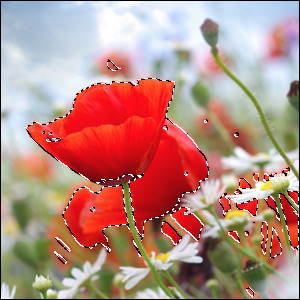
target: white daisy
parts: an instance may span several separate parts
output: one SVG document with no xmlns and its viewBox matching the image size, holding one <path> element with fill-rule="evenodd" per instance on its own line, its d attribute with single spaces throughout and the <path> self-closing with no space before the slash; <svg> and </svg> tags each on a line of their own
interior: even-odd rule
<svg viewBox="0 0 300 300">
<path fill-rule="evenodd" d="M 271 149 L 268 153 L 259 153 L 255 155 L 250 154 L 240 147 L 236 147 L 234 150 L 234 155 L 227 157 L 222 158 L 222 164 L 225 169 L 230 169 L 234 171 L 238 174 L 244 173 L 248 171 L 256 171 L 263 167 L 265 172 L 271 172 L 277 169 L 285 164 L 285 162 L 282 157 L 275 149 Z M 299 148 L 294 150 L 286 154 L 290 160 L 294 160 L 299 158 Z"/>
<path fill-rule="evenodd" d="M 234 230 L 239 228 L 243 228 L 245 230 L 249 230 L 249 231 L 253 228 L 254 224 L 253 222 L 257 221 L 261 221 L 263 219 L 262 215 L 258 215 L 254 217 L 251 216 L 247 211 L 239 210 L 234 210 L 226 213 L 225 218 L 219 219 L 219 222 L 226 232 L 226 230 Z M 208 237 L 217 238 L 219 235 L 220 229 L 221 229 L 218 223 L 215 218 L 211 215 L 209 218 L 211 227 L 202 234 L 204 238 Z"/>
<path fill-rule="evenodd" d="M 201 188 L 197 191 L 194 193 L 185 194 L 183 198 L 183 205 L 185 205 L 191 208 L 189 212 L 195 212 L 195 211 L 208 209 L 214 206 L 215 204 L 225 192 L 225 187 L 221 187 L 221 185 L 220 180 L 208 180 L 201 183 Z"/>
<path fill-rule="evenodd" d="M 62 284 L 69 288 L 68 289 L 59 291 L 58 294 L 58 299 L 69 299 L 73 297 L 83 286 L 88 280 L 95 281 L 100 276 L 96 275 L 95 275 L 102 267 L 106 259 L 107 253 L 106 249 L 102 249 L 99 254 L 98 258 L 97 259 L 93 265 L 88 261 L 85 262 L 83 266 L 83 271 L 77 268 L 72 268 L 71 273 L 72 274 L 74 278 L 64 278 L 62 282 Z"/>
<path fill-rule="evenodd" d="M 152 252 L 151 262 L 157 271 L 164 271 L 170 268 L 175 261 L 180 261 L 188 263 L 201 263 L 203 260 L 201 256 L 197 256 L 198 251 L 197 248 L 198 244 L 197 242 L 189 244 L 190 239 L 189 235 L 185 235 L 180 243 L 176 246 L 169 252 L 160 254 L 156 256 L 155 252 Z M 132 288 L 149 274 L 150 270 L 149 268 L 120 267 L 124 276 L 123 282 L 127 281 L 125 285 L 125 289 L 128 290 Z"/>
<path fill-rule="evenodd" d="M 16 286 L 14 285 L 11 291 L 12 292 L 10 292 L 8 284 L 7 284 L 3 282 L 1 285 L 1 299 L 14 299 L 14 298 L 16 291 Z"/>
<path fill-rule="evenodd" d="M 261 199 L 269 197 L 272 193 L 277 192 L 281 192 L 285 190 L 299 191 L 299 181 L 291 170 L 288 175 L 282 174 L 277 174 L 269 179 L 268 181 L 264 182 L 258 182 L 255 184 L 255 188 L 240 189 L 242 193 L 235 195 L 229 195 L 228 197 L 236 203 L 241 203 L 249 201 L 254 198 Z M 297 171 L 299 170 L 299 161 L 295 161 L 294 165 Z"/>
</svg>

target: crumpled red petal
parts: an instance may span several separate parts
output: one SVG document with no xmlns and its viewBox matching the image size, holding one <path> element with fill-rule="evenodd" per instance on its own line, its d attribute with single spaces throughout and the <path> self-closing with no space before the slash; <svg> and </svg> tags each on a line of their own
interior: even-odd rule
<svg viewBox="0 0 300 300">
<path fill-rule="evenodd" d="M 174 208 L 179 202 L 179 200 L 184 193 L 193 191 L 199 187 L 199 182 L 206 179 L 208 175 L 208 168 L 205 157 L 197 147 L 190 137 L 175 124 L 168 120 L 166 120 L 163 134 L 160 141 L 159 147 L 153 160 L 144 176 L 130 184 L 130 189 L 132 200 L 132 204 L 137 228 L 140 234 L 143 235 L 143 223 L 147 220 L 161 216 Z M 88 199 L 83 206 L 77 217 L 80 221 L 83 233 L 90 234 L 99 232 L 112 225 L 127 225 L 127 220 L 124 207 L 122 187 L 105 187 L 98 193 L 91 192 L 87 189 L 82 189 L 77 192 L 71 201 L 67 211 L 72 208 L 72 201 L 82 193 L 84 192 Z M 68 217 L 66 214 L 64 217 L 68 225 Z M 91 206 L 95 208 L 94 212 L 90 211 Z M 89 191 L 90 195 L 88 196 L 86 191 Z M 90 244 L 85 246 L 94 246 Z"/>
<path fill-rule="evenodd" d="M 156 79 L 141 79 L 137 85 L 113 82 L 109 85 L 105 84 L 97 84 L 82 91 L 77 95 L 73 110 L 65 117 L 59 118 L 47 124 L 43 124 L 35 122 L 26 128 L 30 136 L 46 151 L 62 163 L 89 180 L 106 185 L 117 185 L 140 176 L 146 171 L 156 152 L 162 132 L 162 128 L 168 105 L 172 98 L 174 82 L 164 81 Z"/>
</svg>

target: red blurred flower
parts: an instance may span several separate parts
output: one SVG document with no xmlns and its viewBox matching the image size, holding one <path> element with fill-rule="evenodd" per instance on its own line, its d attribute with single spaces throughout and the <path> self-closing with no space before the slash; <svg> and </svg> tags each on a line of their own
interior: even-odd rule
<svg viewBox="0 0 300 300">
<path fill-rule="evenodd" d="M 291 48 L 299 42 L 299 21 L 296 19 L 289 19 L 279 24 L 273 29 L 269 35 L 267 40 L 268 44 L 269 55 L 271 58 L 278 57 L 287 56 L 290 54 Z"/>
<path fill-rule="evenodd" d="M 206 159 L 189 136 L 175 124 L 169 120 L 165 120 L 164 130 L 155 156 L 144 176 L 130 184 L 130 189 L 136 226 L 140 234 L 143 235 L 143 226 L 145 221 L 158 217 L 173 209 L 179 202 L 179 200 L 184 193 L 192 191 L 198 188 L 199 182 L 207 178 L 208 170 Z M 65 211 L 64 216 L 66 222 L 70 230 L 80 244 L 89 247 L 94 247 L 98 242 L 107 247 L 107 241 L 103 230 L 113 225 L 127 225 L 127 220 L 123 200 L 123 195 L 122 186 L 118 187 L 105 187 L 98 193 L 93 193 L 88 188 L 83 188 L 75 192 Z M 94 239 L 89 239 L 93 235 Z"/>
<path fill-rule="evenodd" d="M 38 178 L 43 179 L 49 178 L 52 174 L 52 166 L 49 160 L 43 155 L 39 153 L 28 153 L 28 154 L 20 156 L 14 159 L 13 163 L 15 167 L 15 170 L 19 173 L 24 173 L 31 176 Z"/>
<path fill-rule="evenodd" d="M 209 105 L 208 109 L 217 117 L 220 122 L 226 129 L 230 135 L 232 141 L 235 145 L 243 148 L 250 152 L 254 152 L 253 144 L 251 141 L 252 133 L 254 129 L 242 128 L 234 123 L 233 118 L 226 108 L 226 107 L 221 101 L 213 99 L 209 101 Z M 219 147 L 221 141 L 217 138 L 220 136 L 215 127 L 213 122 L 207 115 L 205 111 L 201 111 L 196 121 L 199 129 L 200 138 L 203 137 L 213 137 L 212 142 L 218 143 L 213 148 Z M 233 136 L 237 132 L 239 133 L 238 137 Z"/>
<path fill-rule="evenodd" d="M 172 98 L 174 87 L 174 82 L 151 78 L 142 79 L 135 85 L 129 82 L 113 82 L 109 84 L 101 83 L 93 85 L 77 94 L 73 104 L 73 108 L 67 116 L 58 118 L 46 124 L 34 122 L 26 127 L 29 134 L 35 141 L 39 145 L 47 152 L 72 170 L 91 181 L 107 185 L 117 185 L 141 176 L 147 169 L 154 157 L 162 134 L 165 117 L 168 105 Z"/>
<path fill-rule="evenodd" d="M 120 75 L 121 74 L 127 77 L 132 73 L 132 61 L 131 57 L 127 54 L 124 54 L 124 52 L 112 51 L 110 51 L 103 54 L 99 57 L 97 58 L 96 63 L 96 71 L 102 74 L 110 76 Z M 120 68 L 116 72 L 112 71 L 107 68 L 107 63 L 108 59 L 113 62 L 116 66 Z M 109 61 L 108 65 L 111 69 L 115 70 L 116 68 Z"/>
</svg>

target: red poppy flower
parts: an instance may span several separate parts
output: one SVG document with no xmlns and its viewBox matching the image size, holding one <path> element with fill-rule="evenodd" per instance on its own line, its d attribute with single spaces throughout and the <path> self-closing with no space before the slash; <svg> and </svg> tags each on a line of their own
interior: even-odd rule
<svg viewBox="0 0 300 300">
<path fill-rule="evenodd" d="M 199 187 L 199 181 L 205 180 L 208 175 L 208 168 L 206 160 L 204 156 L 190 137 L 179 127 L 166 118 L 162 136 L 155 156 L 144 176 L 130 184 L 130 189 L 136 226 L 140 234 L 143 235 L 143 225 L 145 221 L 158 217 L 173 209 L 178 204 L 180 199 L 184 193 L 192 191 Z M 89 247 L 94 247 L 98 242 L 107 247 L 107 242 L 104 234 L 104 230 L 112 225 L 127 225 L 127 220 L 124 207 L 122 186 L 117 187 L 105 187 L 98 193 L 93 193 L 88 188 L 83 188 L 75 192 L 64 213 L 65 221 L 73 235 L 80 244 Z M 94 235 L 94 239 L 89 241 L 85 236 L 91 237 L 92 232 Z M 73 225 L 73 220 L 77 220 L 81 226 Z M 77 210 L 77 203 L 81 203 L 81 211 Z"/>
<path fill-rule="evenodd" d="M 73 105 L 73 109 L 64 117 L 58 118 L 46 124 L 35 122 L 26 127 L 29 134 L 43 149 L 72 170 L 89 180 L 106 185 L 117 185 L 142 176 L 150 164 L 157 150 L 164 124 L 168 104 L 171 100 L 175 82 L 161 80 L 153 78 L 142 79 L 135 85 L 129 82 L 113 82 L 109 84 L 101 83 L 90 86 L 78 93 Z"/>
</svg>

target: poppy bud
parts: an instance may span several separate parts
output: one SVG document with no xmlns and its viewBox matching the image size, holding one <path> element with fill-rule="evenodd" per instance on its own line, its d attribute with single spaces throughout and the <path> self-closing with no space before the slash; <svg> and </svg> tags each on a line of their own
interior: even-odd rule
<svg viewBox="0 0 300 300">
<path fill-rule="evenodd" d="M 246 265 L 243 269 L 242 273 L 244 278 L 253 289 L 262 294 L 265 294 L 266 288 L 266 276 L 262 263 L 256 262 L 252 260 L 247 260 Z"/>
<path fill-rule="evenodd" d="M 224 273 L 233 273 L 236 269 L 238 267 L 239 263 L 238 257 L 229 244 L 225 241 L 216 240 L 210 244 L 208 251 L 208 257 L 212 264 L 213 264 Z"/>
<path fill-rule="evenodd" d="M 298 112 L 299 114 L 299 81 L 297 80 L 291 83 L 289 92 L 288 92 L 287 96 L 290 103 Z"/>
<path fill-rule="evenodd" d="M 30 242 L 26 240 L 21 240 L 17 242 L 14 247 L 13 250 L 16 256 L 23 262 L 29 265 L 34 266 L 35 266 L 36 263 L 35 252 L 31 242 Z"/>
<path fill-rule="evenodd" d="M 213 48 L 215 47 L 218 41 L 219 27 L 219 26 L 217 23 L 210 19 L 206 19 L 200 28 L 202 32 L 204 38 L 209 45 Z"/>
<path fill-rule="evenodd" d="M 20 199 L 22 200 L 17 200 L 13 202 L 12 207 L 13 213 L 21 229 L 24 230 L 29 222 L 31 218 L 31 209 L 29 203 L 27 199 Z"/>
<path fill-rule="evenodd" d="M 39 261 L 44 261 L 44 262 L 50 258 L 49 255 L 49 239 L 47 238 L 39 238 L 34 242 L 34 246 L 37 259 L 41 260 Z"/>
<path fill-rule="evenodd" d="M 204 82 L 203 81 L 199 81 L 192 87 L 191 92 L 195 102 L 200 106 L 206 108 L 207 108 L 210 98 L 210 93 L 208 88 Z"/>
</svg>

